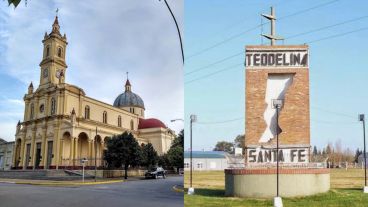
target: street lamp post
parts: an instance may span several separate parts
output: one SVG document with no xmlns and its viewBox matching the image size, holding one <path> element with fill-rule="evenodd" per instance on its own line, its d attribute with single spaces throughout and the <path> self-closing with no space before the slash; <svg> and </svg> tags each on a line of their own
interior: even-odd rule
<svg viewBox="0 0 368 207">
<path fill-rule="evenodd" d="M 192 156 L 192 128 L 193 122 L 196 122 L 197 120 L 197 116 L 195 115 L 190 115 L 190 188 L 188 190 L 188 195 L 190 195 L 194 194 L 194 188 L 192 186 L 192 173 L 193 169 Z"/>
<path fill-rule="evenodd" d="M 282 105 L 282 100 L 278 99 L 276 99 L 272 100 L 273 107 L 276 109 L 276 152 L 277 170 L 277 193 L 275 198 L 274 199 L 274 206 L 276 207 L 280 206 L 282 207 L 282 200 L 280 196 L 279 195 L 279 122 L 279 110 L 281 109 Z"/>
<path fill-rule="evenodd" d="M 359 114 L 359 121 L 361 121 L 363 126 L 363 132 L 364 146 L 364 150 L 363 154 L 364 158 L 364 166 L 365 178 L 365 182 L 363 191 L 364 193 L 368 193 L 367 179 L 367 175 L 366 168 L 367 168 L 366 163 L 366 151 L 365 134 L 365 115 L 363 114 Z"/>
</svg>

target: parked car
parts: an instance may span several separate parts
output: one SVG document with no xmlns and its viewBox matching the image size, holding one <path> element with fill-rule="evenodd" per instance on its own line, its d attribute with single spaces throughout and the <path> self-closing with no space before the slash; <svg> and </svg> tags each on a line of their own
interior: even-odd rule
<svg viewBox="0 0 368 207">
<path fill-rule="evenodd" d="M 166 171 L 161 167 L 154 167 L 152 168 L 145 173 L 145 178 L 153 178 L 158 179 L 156 178 L 161 177 L 165 179 L 166 177 Z"/>
</svg>

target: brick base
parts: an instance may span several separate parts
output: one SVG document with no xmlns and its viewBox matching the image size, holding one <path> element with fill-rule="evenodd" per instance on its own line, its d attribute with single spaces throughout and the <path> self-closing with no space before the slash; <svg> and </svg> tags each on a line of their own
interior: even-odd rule
<svg viewBox="0 0 368 207">
<path fill-rule="evenodd" d="M 308 168 L 296 169 L 288 169 L 282 168 L 284 169 L 279 169 L 279 174 L 328 174 L 330 173 L 330 169 L 324 168 L 316 168 L 312 169 Z M 238 175 L 257 174 L 275 174 L 277 173 L 277 169 L 225 169 L 225 174 Z"/>
</svg>

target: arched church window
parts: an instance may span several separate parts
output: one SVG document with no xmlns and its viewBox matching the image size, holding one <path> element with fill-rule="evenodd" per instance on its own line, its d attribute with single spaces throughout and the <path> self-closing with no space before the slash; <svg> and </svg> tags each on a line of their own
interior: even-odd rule
<svg viewBox="0 0 368 207">
<path fill-rule="evenodd" d="M 33 119 L 34 117 L 34 106 L 33 102 L 30 106 L 30 119 Z"/>
<path fill-rule="evenodd" d="M 107 113 L 105 110 L 103 113 L 103 123 L 105 123 L 106 125 L 107 121 Z"/>
<path fill-rule="evenodd" d="M 46 57 L 50 56 L 49 55 L 50 48 L 49 50 L 49 48 L 51 47 L 47 46 L 46 49 Z"/>
<path fill-rule="evenodd" d="M 51 115 L 54 115 L 56 112 L 56 100 L 57 99 L 53 98 L 51 100 Z"/>
<path fill-rule="evenodd" d="M 58 54 L 57 52 L 58 56 L 59 57 L 61 58 L 62 56 L 62 48 L 60 46 L 58 49 Z"/>
<path fill-rule="evenodd" d="M 87 104 L 87 106 L 85 106 L 85 119 L 90 119 L 90 108 Z"/>
<path fill-rule="evenodd" d="M 118 127 L 121 127 L 122 125 L 122 123 L 121 120 L 122 122 L 121 117 L 119 114 L 118 119 Z"/>
<path fill-rule="evenodd" d="M 132 119 L 130 123 L 131 130 L 134 130 L 134 123 Z"/>
</svg>

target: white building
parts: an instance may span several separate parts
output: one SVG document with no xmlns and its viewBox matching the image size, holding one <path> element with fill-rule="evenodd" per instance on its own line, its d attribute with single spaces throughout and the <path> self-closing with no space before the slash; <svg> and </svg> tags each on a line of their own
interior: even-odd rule
<svg viewBox="0 0 368 207">
<path fill-rule="evenodd" d="M 244 164 L 244 159 L 241 157 L 236 158 L 235 156 L 222 151 L 193 151 L 192 154 L 193 170 L 199 171 L 222 170 L 223 170 L 227 168 L 239 167 L 239 163 Z M 187 170 L 186 171 L 190 170 L 190 151 L 185 151 L 184 154 L 184 170 Z"/>
<path fill-rule="evenodd" d="M 14 142 L 8 142 L 0 138 L 0 170 L 10 170 L 12 166 L 11 167 L 12 161 L 12 157 L 14 145 Z"/>
</svg>

